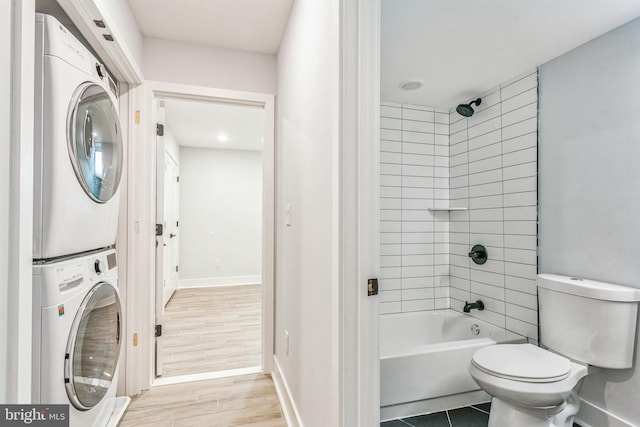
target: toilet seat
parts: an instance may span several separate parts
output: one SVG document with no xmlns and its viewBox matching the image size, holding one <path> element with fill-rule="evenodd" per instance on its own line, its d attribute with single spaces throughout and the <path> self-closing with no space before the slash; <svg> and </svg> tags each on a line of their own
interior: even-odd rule
<svg viewBox="0 0 640 427">
<path fill-rule="evenodd" d="M 565 380 L 571 373 L 571 362 L 567 359 L 531 344 L 504 344 L 485 347 L 475 352 L 472 358 L 472 363 L 477 369 L 491 375 L 508 380 L 535 383 L 550 383 Z"/>
</svg>

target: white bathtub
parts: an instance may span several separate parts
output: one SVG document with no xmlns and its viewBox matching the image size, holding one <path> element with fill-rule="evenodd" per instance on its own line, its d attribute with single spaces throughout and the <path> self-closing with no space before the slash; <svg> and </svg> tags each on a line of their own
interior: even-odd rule
<svg viewBox="0 0 640 427">
<path fill-rule="evenodd" d="M 384 420 L 453 408 L 481 402 L 490 398 L 477 386 L 468 373 L 468 367 L 474 352 L 482 347 L 499 343 L 515 343 L 526 342 L 523 337 L 466 315 L 450 310 L 437 310 L 433 311 L 382 315 L 380 321 L 381 419 Z"/>
</svg>

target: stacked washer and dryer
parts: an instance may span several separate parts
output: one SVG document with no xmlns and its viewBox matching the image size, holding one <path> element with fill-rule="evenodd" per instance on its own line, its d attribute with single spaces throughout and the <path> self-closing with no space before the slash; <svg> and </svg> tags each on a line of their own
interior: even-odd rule
<svg viewBox="0 0 640 427">
<path fill-rule="evenodd" d="M 32 396 L 33 404 L 70 404 L 70 427 L 79 427 L 116 425 L 129 401 L 128 397 L 116 397 L 123 322 L 118 287 L 118 271 L 115 247 L 119 207 L 118 187 L 123 166 L 123 143 L 118 117 L 116 85 L 100 62 L 63 26 L 53 17 L 37 13 L 36 22 L 35 142 L 34 151 L 33 307 L 33 365 Z"/>
</svg>

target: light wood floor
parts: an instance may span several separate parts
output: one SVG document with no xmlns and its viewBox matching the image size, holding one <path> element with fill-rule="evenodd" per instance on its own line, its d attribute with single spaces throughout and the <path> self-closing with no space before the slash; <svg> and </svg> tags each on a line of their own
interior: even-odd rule
<svg viewBox="0 0 640 427">
<path fill-rule="evenodd" d="M 154 387 L 133 399 L 118 427 L 225 427 L 230 426 L 273 427 L 286 427 L 272 380 L 269 376 L 258 374 Z"/>
<path fill-rule="evenodd" d="M 202 373 L 261 366 L 261 285 L 236 286 L 181 289 L 176 292 L 165 308 L 165 320 L 163 326 L 164 377 Z"/>
</svg>

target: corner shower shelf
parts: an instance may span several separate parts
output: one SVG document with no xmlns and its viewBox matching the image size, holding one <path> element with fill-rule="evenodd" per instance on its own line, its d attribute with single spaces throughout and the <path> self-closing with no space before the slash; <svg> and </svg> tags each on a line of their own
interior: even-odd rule
<svg viewBox="0 0 640 427">
<path fill-rule="evenodd" d="M 465 211 L 469 209 L 466 207 L 436 207 L 434 208 L 428 208 L 428 211 Z"/>
</svg>

